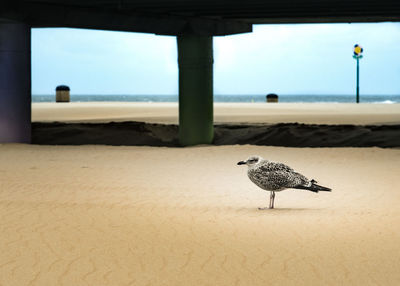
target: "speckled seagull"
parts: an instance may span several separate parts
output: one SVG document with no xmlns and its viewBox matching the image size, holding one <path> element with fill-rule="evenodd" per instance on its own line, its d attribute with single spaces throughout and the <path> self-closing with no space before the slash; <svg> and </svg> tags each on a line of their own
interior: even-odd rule
<svg viewBox="0 0 400 286">
<path fill-rule="evenodd" d="M 274 208 L 274 204 L 275 192 L 284 190 L 288 188 L 308 190 L 317 193 L 320 191 L 331 191 L 331 189 L 323 186 L 317 185 L 315 180 L 310 180 L 303 175 L 294 171 L 292 168 L 282 163 L 268 161 L 259 156 L 251 156 L 245 161 L 238 162 L 237 165 L 248 165 L 248 170 L 247 174 L 251 181 L 261 188 L 271 192 L 270 197 L 270 203 L 268 208 Z M 258 209 L 262 210 L 267 209 L 267 207 Z"/>
</svg>

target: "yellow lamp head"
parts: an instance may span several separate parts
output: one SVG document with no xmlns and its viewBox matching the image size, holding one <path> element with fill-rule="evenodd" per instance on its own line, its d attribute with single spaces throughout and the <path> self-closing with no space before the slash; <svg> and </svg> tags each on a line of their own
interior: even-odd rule
<svg viewBox="0 0 400 286">
<path fill-rule="evenodd" d="M 356 44 L 354 47 L 354 55 L 357 56 L 361 56 L 361 55 L 363 51 L 363 49 L 360 45 Z"/>
</svg>

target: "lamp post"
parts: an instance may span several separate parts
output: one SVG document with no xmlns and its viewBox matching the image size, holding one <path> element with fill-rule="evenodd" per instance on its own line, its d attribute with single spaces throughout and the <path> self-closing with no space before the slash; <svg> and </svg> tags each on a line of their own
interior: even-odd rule
<svg viewBox="0 0 400 286">
<path fill-rule="evenodd" d="M 362 52 L 363 52 L 363 48 L 359 45 L 357 43 L 354 47 L 353 52 L 353 58 L 356 59 L 357 63 L 357 71 L 356 88 L 356 102 L 359 103 L 359 60 L 363 57 Z"/>
</svg>

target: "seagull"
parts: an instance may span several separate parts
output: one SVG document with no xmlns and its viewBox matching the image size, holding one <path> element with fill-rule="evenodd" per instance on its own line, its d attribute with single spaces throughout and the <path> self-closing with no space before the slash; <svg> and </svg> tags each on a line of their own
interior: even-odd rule
<svg viewBox="0 0 400 286">
<path fill-rule="evenodd" d="M 238 162 L 237 165 L 248 165 L 248 171 L 247 173 L 250 180 L 259 187 L 263 189 L 271 192 L 269 207 L 259 208 L 259 210 L 269 209 L 273 209 L 274 207 L 275 192 L 284 190 L 288 188 L 308 190 L 317 193 L 320 191 L 324 191 L 331 192 L 330 188 L 325 187 L 315 184 L 318 183 L 314 179 L 310 180 L 303 175 L 295 171 L 290 167 L 282 163 L 269 161 L 259 156 L 251 156 L 245 161 Z"/>
</svg>

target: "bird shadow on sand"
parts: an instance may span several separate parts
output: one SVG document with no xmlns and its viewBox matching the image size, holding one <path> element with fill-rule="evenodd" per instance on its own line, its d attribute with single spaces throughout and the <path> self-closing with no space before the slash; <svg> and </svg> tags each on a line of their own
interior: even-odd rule
<svg viewBox="0 0 400 286">
<path fill-rule="evenodd" d="M 304 213 L 302 214 L 311 213 L 319 213 L 324 211 L 327 209 L 321 208 L 299 208 L 295 207 L 291 208 L 281 208 L 277 207 L 273 209 L 265 209 L 261 210 L 256 207 L 249 207 L 241 208 L 227 207 L 228 211 L 233 211 L 238 213 L 259 214 L 261 215 L 266 214 L 264 215 L 273 214 L 295 214 Z"/>
</svg>

